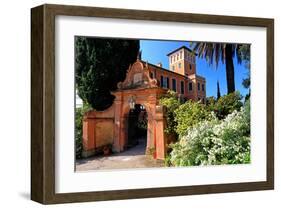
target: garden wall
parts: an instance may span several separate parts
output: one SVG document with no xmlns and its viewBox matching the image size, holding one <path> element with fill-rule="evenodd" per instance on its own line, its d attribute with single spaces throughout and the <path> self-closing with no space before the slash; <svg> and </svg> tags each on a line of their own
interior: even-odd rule
<svg viewBox="0 0 281 209">
<path fill-rule="evenodd" d="M 83 157 L 87 157 L 95 154 L 98 152 L 102 151 L 102 148 L 106 145 L 112 145 L 114 141 L 114 106 L 113 104 L 110 108 L 104 111 L 95 111 L 93 110 L 86 113 L 83 118 L 83 154 L 82 152 Z"/>
</svg>

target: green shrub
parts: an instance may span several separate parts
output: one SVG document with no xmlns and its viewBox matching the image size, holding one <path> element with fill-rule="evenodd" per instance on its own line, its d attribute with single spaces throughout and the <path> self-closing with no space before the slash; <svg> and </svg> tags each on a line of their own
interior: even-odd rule
<svg viewBox="0 0 281 209">
<path fill-rule="evenodd" d="M 91 110 L 91 108 L 88 104 L 84 104 L 83 107 L 76 108 L 75 111 L 75 147 L 76 159 L 78 159 L 82 158 L 83 145 L 82 144 L 82 133 L 83 119 L 84 113 L 90 110 Z"/>
<path fill-rule="evenodd" d="M 177 126 L 177 122 L 175 120 L 175 111 L 180 105 L 181 104 L 178 98 L 177 99 L 177 94 L 173 91 L 169 90 L 167 95 L 166 95 L 160 99 L 159 103 L 164 106 L 165 106 L 167 110 L 166 114 L 167 126 L 165 130 L 166 133 L 176 135 L 176 133 L 175 131 Z"/>
<path fill-rule="evenodd" d="M 215 97 L 211 96 L 212 97 L 207 97 L 206 100 L 206 105 L 209 111 L 215 111 L 216 107 L 216 102 L 217 102 Z"/>
<path fill-rule="evenodd" d="M 239 111 L 243 104 L 241 101 L 242 99 L 242 97 L 239 92 L 234 92 L 227 95 L 220 97 L 214 106 L 214 111 L 219 119 L 223 119 L 224 118 L 229 114 L 233 112 L 234 110 Z"/>
<path fill-rule="evenodd" d="M 195 102 L 190 100 L 183 104 L 178 107 L 175 111 L 175 121 L 177 125 L 176 127 L 176 131 L 177 133 L 180 137 L 186 134 L 188 128 L 189 128 L 204 120 L 209 119 L 211 115 L 211 112 L 207 109 L 205 105 L 199 102 Z"/>
<path fill-rule="evenodd" d="M 196 124 L 187 128 L 186 134 L 181 137 L 179 141 L 171 145 L 172 151 L 170 154 L 170 163 L 175 166 L 209 165 L 230 164 L 250 163 L 250 118 L 249 103 L 244 106 L 239 112 L 235 110 L 224 119 L 220 120 L 212 113 L 210 118 Z"/>
</svg>

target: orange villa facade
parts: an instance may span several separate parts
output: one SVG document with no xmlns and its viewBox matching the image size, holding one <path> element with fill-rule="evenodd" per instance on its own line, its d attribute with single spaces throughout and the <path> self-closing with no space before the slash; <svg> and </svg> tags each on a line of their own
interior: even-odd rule
<svg viewBox="0 0 281 209">
<path fill-rule="evenodd" d="M 86 157 L 93 155 L 103 147 L 110 145 L 114 152 L 121 152 L 127 149 L 131 139 L 129 132 L 133 129 L 129 121 L 135 106 L 142 107 L 142 111 L 145 110 L 147 117 L 146 153 L 151 153 L 153 150 L 153 157 L 164 161 L 168 145 L 173 140 L 165 133 L 166 121 L 165 108 L 159 104 L 159 99 L 170 89 L 178 93 L 179 97 L 185 100 L 190 99 L 196 101 L 206 102 L 206 78 L 196 75 L 196 54 L 184 46 L 173 51 L 167 55 L 169 59 L 169 70 L 162 67 L 162 64 L 154 65 L 139 59 L 129 67 L 125 80 L 117 84 L 117 90 L 111 93 L 116 97 L 111 107 L 103 111 L 90 111 L 85 114 L 83 120 L 83 156 Z"/>
<path fill-rule="evenodd" d="M 160 87 L 166 89 L 170 89 L 176 92 L 183 98 L 187 100 L 190 99 L 204 103 L 206 102 L 206 82 L 205 78 L 196 74 L 196 54 L 187 47 L 183 46 L 171 52 L 167 55 L 169 60 L 169 70 L 162 67 L 161 63 L 155 65 L 147 63 L 151 78 L 155 78 L 158 82 Z"/>
</svg>

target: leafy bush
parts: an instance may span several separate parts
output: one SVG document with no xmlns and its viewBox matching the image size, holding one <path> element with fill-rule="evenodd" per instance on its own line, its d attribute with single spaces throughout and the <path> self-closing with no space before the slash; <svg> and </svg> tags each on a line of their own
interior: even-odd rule
<svg viewBox="0 0 281 209">
<path fill-rule="evenodd" d="M 76 108 L 75 111 L 75 145 L 76 159 L 78 159 L 82 158 L 83 145 L 82 144 L 82 133 L 83 119 L 84 113 L 90 110 L 91 110 L 91 108 L 88 104 L 84 104 L 83 107 Z"/>
<path fill-rule="evenodd" d="M 241 101 L 242 97 L 239 92 L 230 93 L 230 94 L 220 97 L 217 102 L 214 97 L 207 98 L 206 105 L 199 102 L 195 102 L 190 100 L 182 104 L 178 98 L 176 93 L 170 90 L 169 90 L 167 95 L 160 99 L 160 104 L 167 108 L 167 114 L 166 112 L 167 120 L 167 127 L 164 131 L 168 134 L 172 134 L 181 136 L 186 134 L 187 128 L 191 127 L 199 122 L 209 118 L 212 111 L 215 112 L 217 119 L 222 119 L 235 110 L 239 111 L 242 106 L 243 105 Z"/>
<path fill-rule="evenodd" d="M 207 109 L 205 105 L 199 102 L 195 102 L 190 100 L 179 106 L 175 111 L 175 121 L 177 125 L 176 127 L 176 131 L 177 133 L 180 137 L 186 134 L 188 129 L 189 128 L 204 120 L 209 119 L 211 115 L 211 112 Z"/>
<path fill-rule="evenodd" d="M 223 96 L 219 98 L 217 102 L 214 106 L 214 110 L 212 111 L 215 111 L 216 115 L 219 119 L 223 119 L 224 118 L 229 114 L 233 112 L 234 110 L 239 111 L 240 109 L 243 105 L 241 101 L 242 99 L 242 97 L 239 92 L 234 92 Z"/>
<path fill-rule="evenodd" d="M 209 97 L 207 97 L 206 100 L 206 105 L 209 111 L 215 111 L 216 107 L 216 103 L 217 101 L 215 97 L 213 96 Z"/>
<path fill-rule="evenodd" d="M 186 135 L 182 136 L 179 142 L 171 145 L 172 149 L 173 149 L 169 156 L 171 164 L 175 166 L 207 165 L 231 164 L 250 163 L 250 107 L 249 101 L 239 112 L 235 110 L 224 119 L 220 121 L 212 112 L 209 120 L 205 120 L 187 128 Z"/>
<path fill-rule="evenodd" d="M 180 105 L 181 104 L 178 98 L 176 93 L 173 91 L 169 90 L 167 95 L 166 95 L 160 99 L 159 103 L 164 106 L 166 107 L 167 111 L 166 113 L 167 127 L 165 130 L 166 133 L 176 135 L 176 133 L 175 131 L 177 126 L 177 122 L 175 120 L 176 114 L 175 116 L 175 111 Z"/>
</svg>

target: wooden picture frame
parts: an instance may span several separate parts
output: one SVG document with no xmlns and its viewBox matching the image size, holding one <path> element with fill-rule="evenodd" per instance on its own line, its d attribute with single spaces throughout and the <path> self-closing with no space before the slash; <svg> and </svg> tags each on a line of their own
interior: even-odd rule
<svg viewBox="0 0 281 209">
<path fill-rule="evenodd" d="M 258 190 L 268 190 L 274 188 L 274 19 L 226 16 L 197 14 L 146 11 L 76 6 L 51 5 L 45 4 L 31 9 L 31 199 L 44 204 L 110 200 L 170 196 L 232 192 L 236 192 Z M 266 130 L 267 134 L 266 161 L 266 181 L 256 182 L 236 183 L 209 185 L 188 186 L 140 189 L 120 190 L 91 192 L 69 193 L 55 193 L 55 186 L 56 181 L 55 176 L 55 71 L 55 19 L 57 15 L 94 17 L 157 21 L 167 21 L 210 24 L 223 25 L 265 27 L 267 36 L 266 46 L 267 66 L 267 87 L 266 91 L 267 95 L 266 101 L 267 107 L 267 125 Z"/>
</svg>

